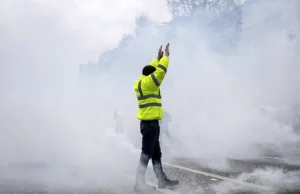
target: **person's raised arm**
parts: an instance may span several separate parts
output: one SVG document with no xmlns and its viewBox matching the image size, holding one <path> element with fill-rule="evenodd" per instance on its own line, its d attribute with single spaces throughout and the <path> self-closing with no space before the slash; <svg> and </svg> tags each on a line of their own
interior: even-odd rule
<svg viewBox="0 0 300 194">
<path fill-rule="evenodd" d="M 157 67 L 159 64 L 160 59 L 163 57 L 164 52 L 162 50 L 162 44 L 159 49 L 157 57 L 151 61 L 149 65 L 153 66 L 153 67 L 157 68 Z"/>
<path fill-rule="evenodd" d="M 148 84 L 147 83 L 148 87 L 159 87 L 162 83 L 166 74 L 168 68 L 169 62 L 169 46 L 170 44 L 168 43 L 165 48 L 165 56 L 163 56 L 162 46 L 160 47 L 158 57 L 156 62 L 153 60 L 153 64 L 149 64 L 153 66 L 157 64 L 156 69 L 156 71 L 149 75 L 145 79 L 145 80 Z M 159 62 L 158 58 L 160 58 Z M 158 63 L 155 63 L 157 62 L 158 61 Z"/>
</svg>

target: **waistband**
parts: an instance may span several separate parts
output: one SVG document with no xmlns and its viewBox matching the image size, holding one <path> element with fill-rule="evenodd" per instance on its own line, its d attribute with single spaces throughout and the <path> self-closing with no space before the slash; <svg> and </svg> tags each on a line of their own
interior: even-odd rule
<svg viewBox="0 0 300 194">
<path fill-rule="evenodd" d="M 159 122 L 159 120 L 141 120 L 141 122 L 149 123 L 154 122 Z"/>
</svg>

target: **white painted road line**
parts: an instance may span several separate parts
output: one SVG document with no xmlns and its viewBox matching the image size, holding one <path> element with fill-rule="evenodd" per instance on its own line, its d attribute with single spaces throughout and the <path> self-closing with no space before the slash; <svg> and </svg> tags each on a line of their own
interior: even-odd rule
<svg viewBox="0 0 300 194">
<path fill-rule="evenodd" d="M 147 181 L 147 183 L 151 186 L 152 186 L 156 187 L 158 192 L 165 194 L 180 194 L 178 193 L 168 189 L 158 189 L 158 186 L 155 184 L 151 182 Z"/>
<path fill-rule="evenodd" d="M 286 159 L 278 157 L 274 157 L 264 156 L 259 156 L 262 158 L 267 159 L 278 160 L 282 161 L 286 161 Z"/>
<path fill-rule="evenodd" d="M 200 171 L 198 170 L 192 169 L 177 165 L 165 163 L 162 163 L 166 166 L 167 166 L 180 169 L 183 170 L 198 174 L 214 178 L 230 182 L 250 187 L 261 190 L 269 191 L 273 190 L 271 188 L 255 184 L 238 180 L 236 179 L 225 177 L 218 175 L 205 172 Z"/>
</svg>

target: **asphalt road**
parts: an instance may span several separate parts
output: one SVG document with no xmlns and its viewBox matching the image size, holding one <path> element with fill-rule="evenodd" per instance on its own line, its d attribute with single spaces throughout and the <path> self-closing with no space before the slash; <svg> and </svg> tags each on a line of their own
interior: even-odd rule
<svg viewBox="0 0 300 194">
<path fill-rule="evenodd" d="M 287 164 L 280 160 L 261 158 L 254 160 L 229 160 L 230 168 L 225 170 L 210 168 L 200 164 L 199 160 L 183 158 L 166 162 L 177 166 L 164 165 L 166 174 L 172 179 L 177 179 L 180 181 L 180 185 L 172 189 L 158 191 L 154 193 L 177 194 L 252 194 L 260 193 L 264 194 L 273 193 L 283 194 L 292 193 L 300 193 L 300 184 L 287 184 L 280 187 L 274 188 L 274 185 L 265 185 L 261 182 L 257 182 L 255 178 L 244 180 L 239 177 L 243 174 L 250 174 L 259 169 L 265 169 L 269 168 L 281 170 L 286 173 L 293 172 L 299 172 L 300 168 L 300 165 L 291 164 Z M 23 193 L 32 194 L 76 194 L 83 194 L 87 193 L 94 194 L 128 194 L 135 193 L 133 190 L 134 176 L 130 175 L 120 184 L 114 185 L 98 186 L 95 184 L 80 186 L 63 185 L 52 187 L 48 184 L 45 184 L 38 180 L 35 181 L 31 180 L 11 178 L 9 179 L 1 179 L 0 184 L 0 194 L 19 194 Z M 30 168 L 36 172 L 42 171 L 47 168 L 47 164 L 33 164 L 22 168 Z M 157 181 L 150 165 L 147 174 L 147 180 L 151 183 L 157 184 Z M 275 186 L 287 180 L 285 178 L 279 177 L 279 182 L 276 183 Z M 263 188 L 265 187 L 271 190 L 264 190 L 260 188 L 262 186 Z"/>
<path fill-rule="evenodd" d="M 300 164 L 288 163 L 278 159 L 261 157 L 260 158 L 249 160 L 242 160 L 234 159 L 228 160 L 228 168 L 221 170 L 218 168 L 211 168 L 201 164 L 201 159 L 177 159 L 172 161 L 172 164 L 177 164 L 178 168 L 183 167 L 188 168 L 180 170 L 181 172 L 188 171 L 189 179 L 192 178 L 186 185 L 188 188 L 191 183 L 196 181 L 198 186 L 204 190 L 204 193 L 260 193 L 264 194 L 269 193 L 276 193 L 280 194 L 289 193 L 300 193 L 300 182 L 296 183 L 300 178 Z M 175 176 L 178 177 L 185 177 L 186 173 L 181 176 Z M 285 181 L 292 183 L 292 184 L 285 183 Z M 196 174 L 198 170 L 200 174 Z M 192 176 L 189 174 L 195 174 Z M 205 176 L 201 175 L 205 173 Z"/>
</svg>

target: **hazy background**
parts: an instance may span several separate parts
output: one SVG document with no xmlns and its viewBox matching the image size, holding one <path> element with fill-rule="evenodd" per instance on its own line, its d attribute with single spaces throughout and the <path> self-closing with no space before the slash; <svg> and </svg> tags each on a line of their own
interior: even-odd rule
<svg viewBox="0 0 300 194">
<path fill-rule="evenodd" d="M 300 30 L 300 3 L 295 0 L 266 0 L 254 1 L 241 7 L 235 5 L 225 6 L 222 3 L 195 10 L 182 11 L 178 8 L 169 12 L 166 1 L 161 0 L 99 1 L 87 0 L 1 0 L 0 5 L 0 62 L 1 66 L 0 97 L 1 108 L 0 127 L 1 131 L 0 162 L 3 167 L 2 177 L 18 175 L 18 178 L 28 177 L 28 172 L 10 170 L 6 166 L 30 162 L 44 162 L 52 168 L 38 178 L 62 184 L 67 176 L 77 176 L 78 183 L 113 184 L 122 184 L 124 179 L 133 180 L 139 153 L 139 123 L 136 118 L 137 104 L 132 84 L 140 75 L 142 67 L 156 56 L 158 47 L 162 44 L 171 43 L 171 53 L 168 74 L 161 88 L 164 107 L 174 118 L 169 130 L 176 140 L 166 151 L 168 158 L 191 157 L 195 160 L 215 167 L 224 168 L 228 158 L 252 158 L 264 154 L 259 146 L 270 145 L 281 154 L 298 162 L 300 157 L 295 157 L 299 148 L 299 136 L 296 132 L 295 119 L 299 112 L 299 65 L 300 33 L 295 33 L 295 39 L 291 41 L 288 37 L 290 30 Z M 125 124 L 125 135 L 120 137 L 113 133 L 113 115 L 116 110 L 122 110 Z M 262 177 L 272 169 L 256 176 Z M 30 175 L 37 175 L 31 171 Z"/>
</svg>

